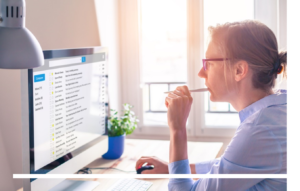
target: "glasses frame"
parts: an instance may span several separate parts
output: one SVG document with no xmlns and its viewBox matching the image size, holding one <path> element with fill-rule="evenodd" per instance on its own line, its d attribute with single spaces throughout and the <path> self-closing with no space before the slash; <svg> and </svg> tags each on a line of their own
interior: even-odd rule
<svg viewBox="0 0 300 191">
<path fill-rule="evenodd" d="M 206 62 L 209 61 L 225 61 L 230 59 L 228 58 L 213 58 L 211 59 L 202 59 L 204 71 L 208 70 L 207 69 L 207 66 Z"/>
</svg>

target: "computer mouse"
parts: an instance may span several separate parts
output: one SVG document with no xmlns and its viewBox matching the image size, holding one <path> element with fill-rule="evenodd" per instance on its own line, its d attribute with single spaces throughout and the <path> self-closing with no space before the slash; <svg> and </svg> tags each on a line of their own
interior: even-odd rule
<svg viewBox="0 0 300 191">
<path fill-rule="evenodd" d="M 137 174 L 141 174 L 142 172 L 142 171 L 146 170 L 150 170 L 155 168 L 152 166 L 142 166 L 141 168 L 137 169 Z"/>
</svg>

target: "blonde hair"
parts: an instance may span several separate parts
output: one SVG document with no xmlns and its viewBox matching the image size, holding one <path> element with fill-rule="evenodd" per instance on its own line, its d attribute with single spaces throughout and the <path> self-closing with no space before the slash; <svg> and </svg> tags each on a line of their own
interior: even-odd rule
<svg viewBox="0 0 300 191">
<path fill-rule="evenodd" d="M 246 20 L 246 21 L 227 23 L 213 27 L 212 26 L 208 29 L 210 33 L 211 41 L 218 45 L 226 58 L 230 58 L 230 60 L 225 62 L 229 69 L 235 63 L 240 60 L 245 60 L 253 72 L 252 82 L 254 87 L 260 89 L 268 91 L 275 87 L 275 81 L 279 72 L 283 69 L 283 76 L 286 77 L 287 75 L 286 69 L 287 65 L 287 52 L 283 51 L 279 52 L 276 38 L 272 30 L 262 23 L 258 21 L 250 20 Z M 279 62 L 279 68 L 274 67 L 276 62 Z M 226 79 L 226 72 L 225 77 Z"/>
</svg>

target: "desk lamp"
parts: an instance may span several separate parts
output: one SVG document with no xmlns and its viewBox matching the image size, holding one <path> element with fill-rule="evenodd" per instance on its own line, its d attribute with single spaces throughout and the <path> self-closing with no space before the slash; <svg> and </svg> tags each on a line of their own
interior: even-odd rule
<svg viewBox="0 0 300 191">
<path fill-rule="evenodd" d="M 9 69 L 28 69 L 41 66 L 44 64 L 43 54 L 42 49 L 39 43 L 35 37 L 25 26 L 25 0 L 0 0 L 0 68 Z"/>
</svg>

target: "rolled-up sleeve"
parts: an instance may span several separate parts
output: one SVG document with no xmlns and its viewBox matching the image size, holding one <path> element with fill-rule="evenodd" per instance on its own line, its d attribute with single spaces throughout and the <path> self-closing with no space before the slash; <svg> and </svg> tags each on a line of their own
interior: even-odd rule
<svg viewBox="0 0 300 191">
<path fill-rule="evenodd" d="M 218 159 L 216 159 L 208 161 L 199 162 L 195 164 L 195 168 L 196 174 L 204 174 L 208 173 L 213 165 L 219 163 L 220 159 L 219 157 Z"/>
<path fill-rule="evenodd" d="M 171 178 L 168 186 L 169 190 L 176 191 L 188 191 L 192 189 L 194 182 L 191 178 L 177 178 L 175 179 Z M 191 172 L 188 159 L 185 160 L 177 161 L 169 164 L 168 166 L 170 175 L 171 174 L 191 174 Z"/>
</svg>

